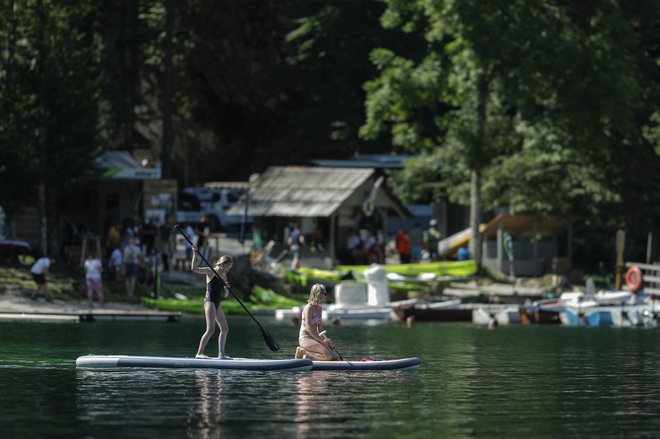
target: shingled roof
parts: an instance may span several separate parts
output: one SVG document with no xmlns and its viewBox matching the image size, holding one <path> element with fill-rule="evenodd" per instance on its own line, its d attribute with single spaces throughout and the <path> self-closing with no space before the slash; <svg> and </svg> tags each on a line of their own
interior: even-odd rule
<svg viewBox="0 0 660 439">
<path fill-rule="evenodd" d="M 290 217 L 327 217 L 335 213 L 338 209 L 344 203 L 362 187 L 366 189 L 370 187 L 368 181 L 377 172 L 371 168 L 330 168 L 308 167 L 270 167 L 251 184 L 250 190 L 249 215 L 255 217 L 271 216 Z M 227 212 L 231 215 L 239 215 L 243 213 L 245 197 L 244 197 Z M 392 198 L 398 209 L 406 215 L 407 209 L 386 189 L 387 194 Z"/>
</svg>

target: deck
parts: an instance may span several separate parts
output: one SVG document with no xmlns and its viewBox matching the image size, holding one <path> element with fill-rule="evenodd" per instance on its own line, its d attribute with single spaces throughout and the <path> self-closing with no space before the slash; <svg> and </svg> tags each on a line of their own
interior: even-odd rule
<svg viewBox="0 0 660 439">
<path fill-rule="evenodd" d="M 159 322 L 178 322 L 181 317 L 181 312 L 141 311 L 119 310 L 81 310 L 79 311 L 47 312 L 0 312 L 0 321 L 22 321 L 55 322 L 84 322 L 107 321 L 136 321 Z"/>
</svg>

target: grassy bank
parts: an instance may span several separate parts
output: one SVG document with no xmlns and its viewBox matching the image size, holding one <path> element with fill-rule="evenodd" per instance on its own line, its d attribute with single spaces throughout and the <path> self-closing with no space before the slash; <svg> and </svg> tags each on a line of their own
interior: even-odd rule
<svg viewBox="0 0 660 439">
<path fill-rule="evenodd" d="M 203 314 L 203 290 L 198 287 L 181 287 L 173 288 L 163 287 L 157 299 L 151 298 L 151 286 L 138 283 L 135 291 L 136 297 L 131 298 L 126 296 L 124 282 L 104 278 L 104 297 L 106 302 L 135 304 L 166 311 L 178 311 L 186 313 Z M 66 302 L 79 302 L 87 299 L 83 271 L 68 267 L 55 266 L 53 270 L 54 274 L 48 277 L 47 282 L 54 299 Z M 0 266 L 0 294 L 10 294 L 15 297 L 30 297 L 35 289 L 35 285 L 28 266 Z M 255 286 L 249 295 L 239 291 L 234 291 L 250 310 L 271 310 L 303 305 L 302 301 L 290 298 L 259 286 Z M 231 296 L 223 302 L 223 308 L 227 314 L 235 314 L 245 313 L 239 303 Z M 184 300 L 176 298 L 178 296 L 188 298 Z"/>
<path fill-rule="evenodd" d="M 248 299 L 243 299 L 244 295 L 239 292 L 236 293 L 241 300 L 250 311 L 261 310 L 290 309 L 295 306 L 304 306 L 303 302 L 299 300 L 293 299 L 266 289 L 255 285 Z M 204 302 L 203 297 L 184 299 L 179 299 L 175 297 L 167 297 L 155 299 L 143 297 L 142 302 L 145 306 L 166 311 L 176 311 L 194 314 L 203 314 L 204 310 Z M 245 312 L 239 303 L 230 295 L 227 299 L 222 301 L 222 305 L 223 309 L 226 314 L 244 314 Z"/>
</svg>

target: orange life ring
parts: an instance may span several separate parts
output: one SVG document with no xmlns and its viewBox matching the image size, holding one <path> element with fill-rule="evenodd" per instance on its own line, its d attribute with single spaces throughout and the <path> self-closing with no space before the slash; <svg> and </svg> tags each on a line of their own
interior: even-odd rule
<svg viewBox="0 0 660 439">
<path fill-rule="evenodd" d="M 643 282 L 643 276 L 640 268 L 636 266 L 631 266 L 627 271 L 625 277 L 625 281 L 626 285 L 631 291 L 636 292 L 640 290 L 642 286 Z"/>
</svg>

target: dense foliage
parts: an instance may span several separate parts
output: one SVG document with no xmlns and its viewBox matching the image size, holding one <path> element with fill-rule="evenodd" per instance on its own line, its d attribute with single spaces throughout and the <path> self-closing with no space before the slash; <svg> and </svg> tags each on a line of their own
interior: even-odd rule
<svg viewBox="0 0 660 439">
<path fill-rule="evenodd" d="M 416 35 L 426 43 L 426 52 L 421 59 L 385 48 L 375 49 L 370 56 L 381 74 L 367 84 L 367 120 L 361 134 L 368 139 L 388 134 L 395 144 L 422 154 L 409 164 L 409 170 L 398 177 L 408 196 L 445 196 L 465 204 L 471 202 L 472 227 L 475 233 L 481 216 L 481 196 L 488 211 L 504 207 L 517 213 L 570 217 L 608 226 L 643 226 L 649 231 L 660 218 L 655 199 L 660 189 L 657 149 L 658 37 L 651 32 L 658 27 L 659 12 L 650 2 L 616 3 L 605 1 L 583 3 L 536 1 L 413 1 L 389 0 L 381 21 L 385 27 Z"/>
<path fill-rule="evenodd" d="M 0 0 L 0 205 L 10 213 L 20 205 L 38 200 L 45 212 L 63 186 L 78 179 L 96 153 L 109 149 L 149 149 L 157 158 L 164 150 L 163 169 L 183 186 L 211 180 L 245 179 L 271 165 L 303 162 L 309 158 L 345 158 L 357 151 L 385 153 L 411 151 L 418 155 L 403 172 L 392 176 L 396 192 L 407 202 L 446 199 L 472 205 L 473 223 L 479 223 L 481 212 L 506 207 L 512 212 L 571 217 L 606 229 L 624 226 L 649 231 L 660 219 L 660 161 L 660 113 L 657 109 L 660 11 L 652 0 L 567 2 L 551 0 L 439 0 L 368 0 L 311 2 L 304 0 L 189 0 L 183 3 L 170 0 Z"/>
</svg>

